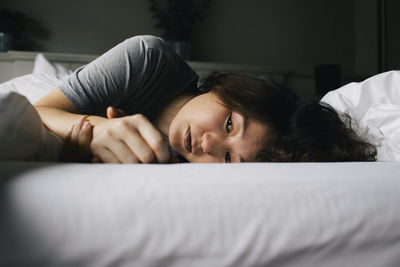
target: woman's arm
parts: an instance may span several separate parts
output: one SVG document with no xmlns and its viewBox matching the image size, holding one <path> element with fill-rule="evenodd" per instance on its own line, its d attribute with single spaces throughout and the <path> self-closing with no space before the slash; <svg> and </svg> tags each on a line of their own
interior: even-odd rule
<svg viewBox="0 0 400 267">
<path fill-rule="evenodd" d="M 91 148 L 94 155 L 98 155 L 104 162 L 151 162 L 156 160 L 160 162 L 167 162 L 170 154 L 167 143 L 160 132 L 150 121 L 155 118 L 164 107 L 183 92 L 196 90 L 197 76 L 184 60 L 170 50 L 166 44 L 160 39 L 152 36 L 138 36 L 126 40 L 108 51 L 90 63 L 78 69 L 71 75 L 65 78 L 55 90 L 41 100 L 35 105 L 46 127 L 65 140 L 73 124 L 77 122 L 82 114 L 93 114 L 101 116 L 90 116 L 89 120 L 93 126 L 93 140 L 91 144 Z M 109 120 L 104 117 L 108 106 L 119 107 L 132 116 Z"/>
<path fill-rule="evenodd" d="M 93 126 L 93 139 L 90 146 L 94 156 L 106 163 L 137 163 L 141 162 L 146 163 L 157 161 L 161 163 L 167 163 L 170 157 L 169 147 L 160 133 L 145 116 L 138 114 L 121 118 L 109 119 L 97 116 L 90 116 L 87 118 Z M 65 140 L 68 140 L 72 127 L 82 116 L 82 114 L 77 114 L 78 110 L 59 89 L 56 89 L 35 104 L 45 126 Z M 108 110 L 107 113 L 112 112 L 117 112 Z"/>
<path fill-rule="evenodd" d="M 64 140 L 65 140 L 69 133 L 73 125 L 78 121 L 82 114 L 78 114 L 78 110 L 66 96 L 62 93 L 60 89 L 54 89 L 54 90 L 36 103 L 34 105 L 38 112 L 44 124 L 48 129 L 56 134 Z M 108 119 L 98 116 L 89 116 L 88 119 L 92 125 L 96 125 Z"/>
</svg>

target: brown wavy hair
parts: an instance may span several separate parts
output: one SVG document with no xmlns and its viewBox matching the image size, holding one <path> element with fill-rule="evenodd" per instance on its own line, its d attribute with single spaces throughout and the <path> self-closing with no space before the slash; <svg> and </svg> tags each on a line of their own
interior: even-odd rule
<svg viewBox="0 0 400 267">
<path fill-rule="evenodd" d="M 316 101 L 312 101 L 305 103 L 299 103 L 297 95 L 293 91 L 272 82 L 239 74 L 213 72 L 203 81 L 200 87 L 202 92 L 213 91 L 229 109 L 236 111 L 244 116 L 272 126 L 274 136 L 267 136 L 270 140 L 268 146 L 257 153 L 257 160 L 264 162 L 322 162 L 345 161 L 375 161 L 377 152 L 375 146 L 361 139 L 351 128 L 351 118 L 346 115 L 340 115 L 328 104 Z"/>
<path fill-rule="evenodd" d="M 313 101 L 307 103 L 301 104 L 293 115 L 289 122 L 289 127 L 285 133 L 269 143 L 269 146 L 260 151 L 257 156 L 259 161 L 279 162 L 328 162 L 351 161 L 375 161 L 377 153 L 375 146 L 365 141 L 358 136 L 351 127 L 351 118 L 345 114 L 340 114 L 333 109 L 330 105 L 322 102 Z"/>
</svg>

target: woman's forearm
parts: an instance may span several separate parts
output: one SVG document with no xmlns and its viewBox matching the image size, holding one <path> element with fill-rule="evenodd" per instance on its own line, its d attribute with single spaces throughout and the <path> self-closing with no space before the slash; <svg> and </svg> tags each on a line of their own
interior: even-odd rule
<svg viewBox="0 0 400 267">
<path fill-rule="evenodd" d="M 41 118 L 44 125 L 51 131 L 57 135 L 64 140 L 71 130 L 72 126 L 76 123 L 83 114 L 79 114 L 78 110 L 68 98 L 62 93 L 60 89 L 56 88 L 51 92 L 47 95 L 34 104 Z M 105 120 L 105 118 L 96 116 L 89 116 L 89 120 L 93 126 Z"/>
<path fill-rule="evenodd" d="M 35 105 L 36 108 L 40 116 L 45 127 L 57 135 L 64 140 L 70 131 L 73 125 L 78 121 L 80 117 L 84 116 L 84 114 L 78 114 L 69 112 L 55 107 L 47 106 Z M 88 116 L 88 120 L 90 121 L 93 126 L 98 124 L 108 119 L 97 116 Z"/>
</svg>

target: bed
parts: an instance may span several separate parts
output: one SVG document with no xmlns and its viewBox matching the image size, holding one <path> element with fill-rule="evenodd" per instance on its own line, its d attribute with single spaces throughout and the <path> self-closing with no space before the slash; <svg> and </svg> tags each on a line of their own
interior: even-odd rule
<svg viewBox="0 0 400 267">
<path fill-rule="evenodd" d="M 400 107 L 399 72 L 389 72 L 360 83 L 349 84 L 327 95 L 325 99 L 339 110 L 350 113 L 354 118 L 353 125 L 358 132 L 378 145 L 379 162 L 323 163 L 276 163 L 132 165 L 53 163 L 61 144 L 59 139 L 45 129 L 31 104 L 53 87 L 55 82 L 71 71 L 47 61 L 45 57 L 38 55 L 32 74 L 14 79 L 0 85 L 1 135 L 0 160 L 0 266 L 246 266 L 327 266 L 396 267 L 400 265 Z"/>
</svg>

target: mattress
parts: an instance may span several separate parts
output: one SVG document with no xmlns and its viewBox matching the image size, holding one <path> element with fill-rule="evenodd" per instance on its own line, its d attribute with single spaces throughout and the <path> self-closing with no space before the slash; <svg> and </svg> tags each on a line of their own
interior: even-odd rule
<svg viewBox="0 0 400 267">
<path fill-rule="evenodd" d="M 133 165 L 14 162 L 0 162 L 1 191 L 0 210 L 0 266 L 209 266 L 299 266 L 332 266 L 394 267 L 400 264 L 400 162 L 306 163 L 276 163 Z"/>
</svg>

